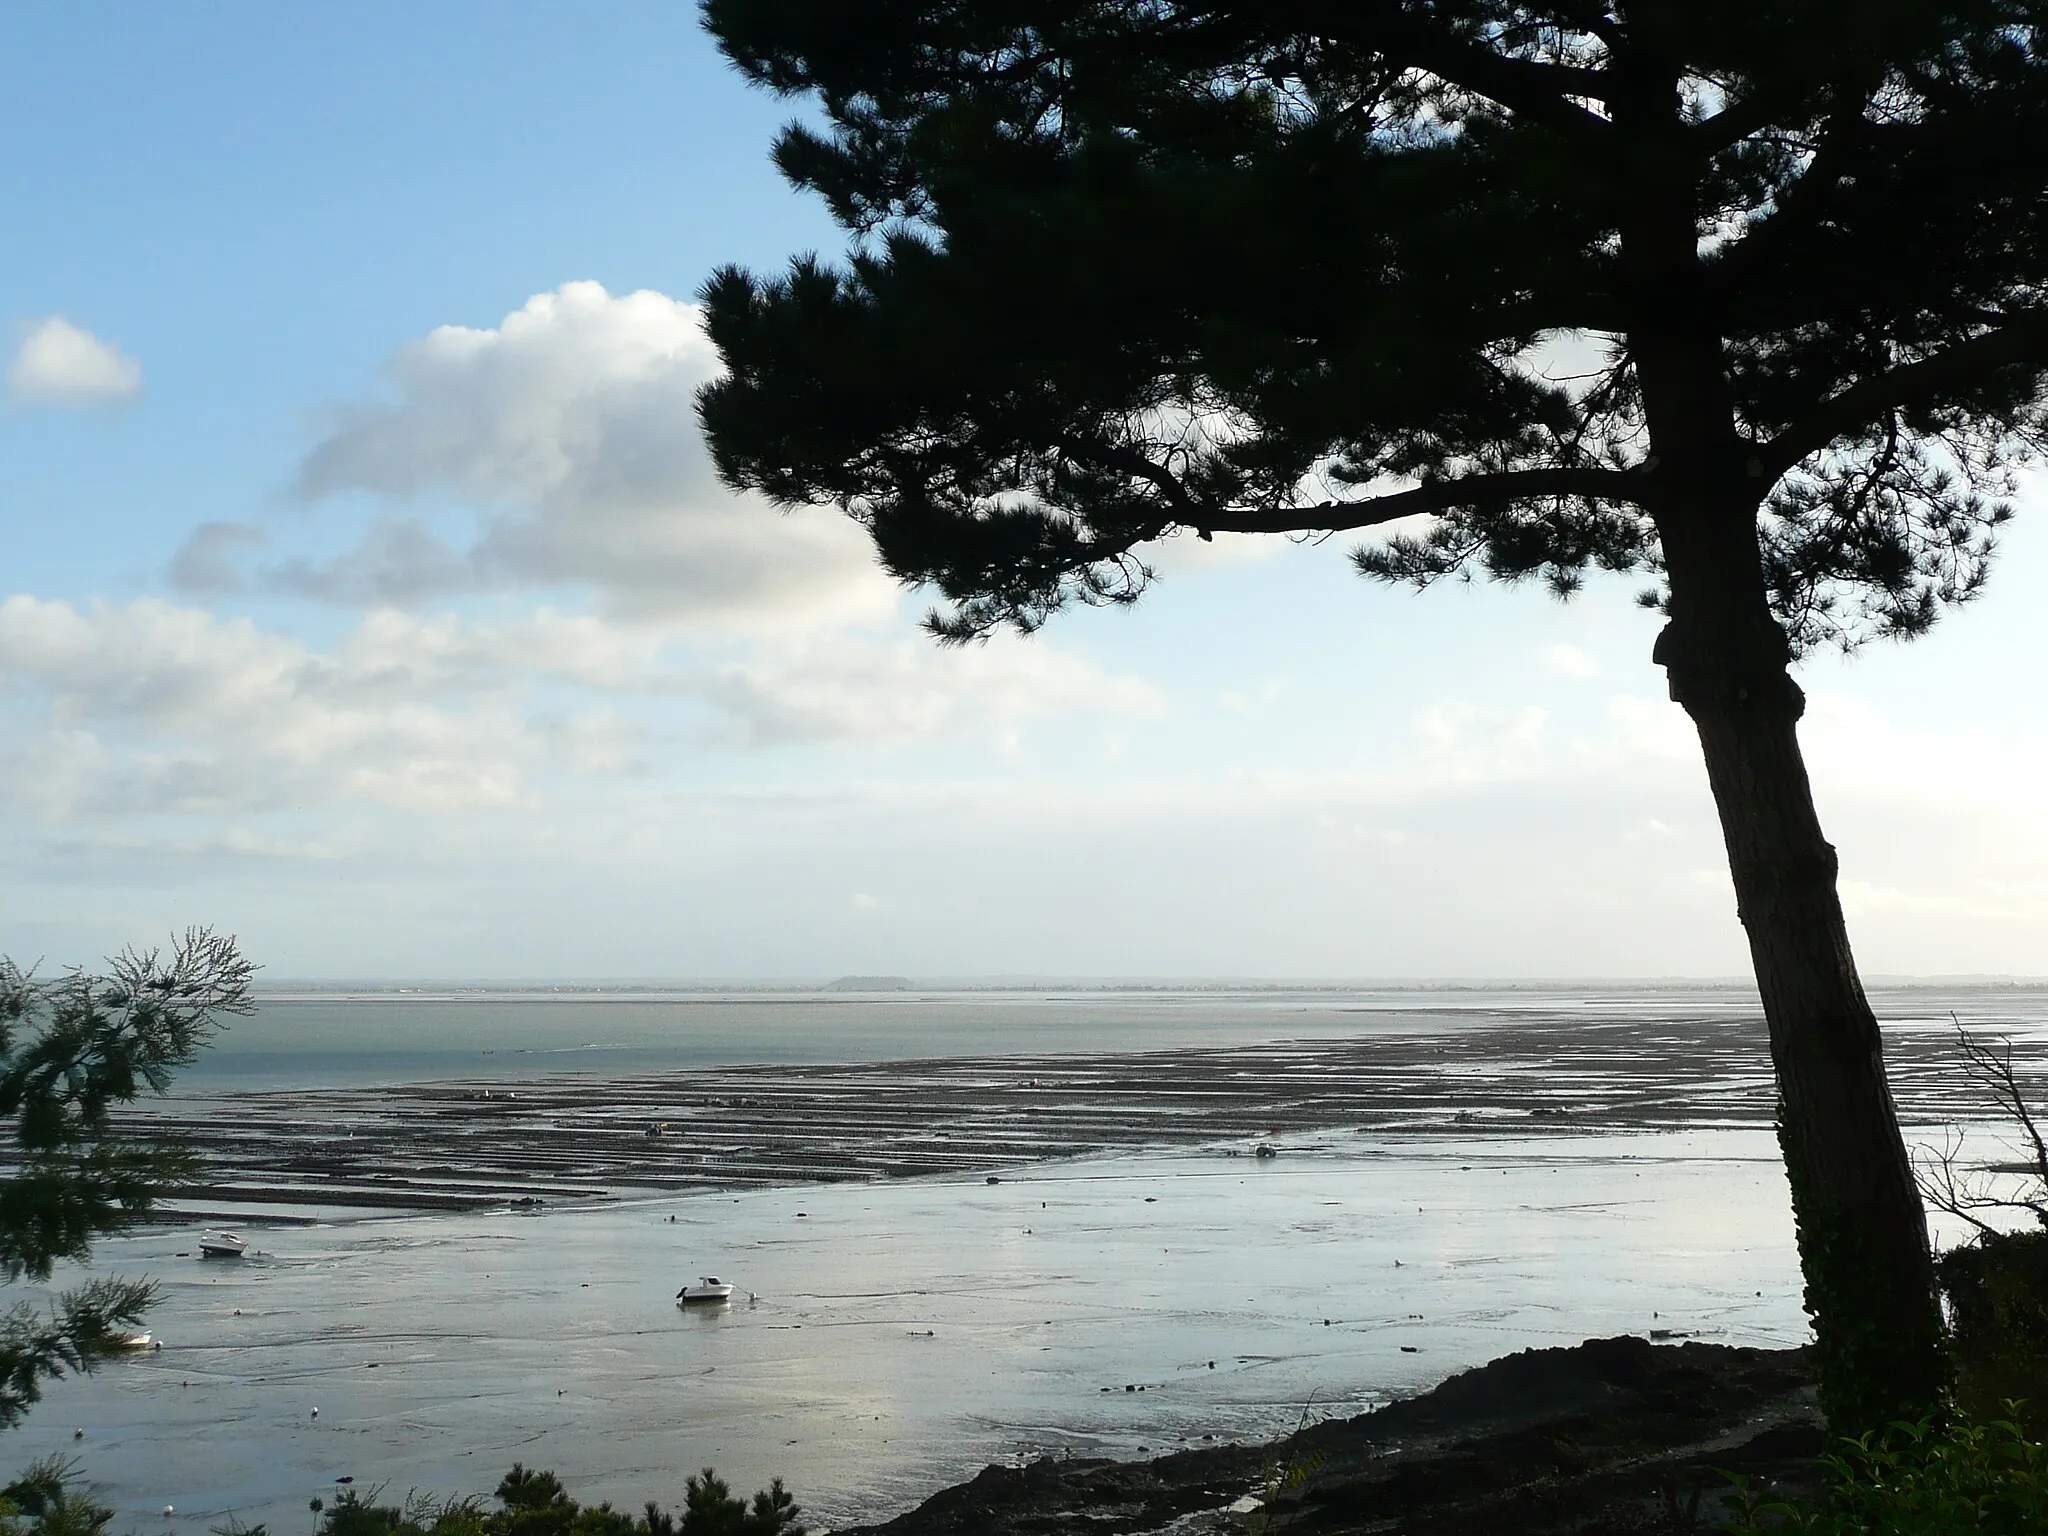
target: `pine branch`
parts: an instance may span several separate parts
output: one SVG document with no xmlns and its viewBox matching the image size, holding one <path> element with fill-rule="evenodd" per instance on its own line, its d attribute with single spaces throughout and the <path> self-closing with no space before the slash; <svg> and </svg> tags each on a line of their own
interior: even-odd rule
<svg viewBox="0 0 2048 1536">
<path fill-rule="evenodd" d="M 87 1373 L 126 1348 L 126 1338 L 156 1297 L 153 1283 L 99 1278 L 58 1297 L 52 1312 L 46 1314 L 23 1302 L 0 1317 L 0 1428 L 14 1427 L 40 1399 L 44 1382 L 75 1373 Z"/>
<path fill-rule="evenodd" d="M 1519 502 L 1557 496 L 1644 504 L 1651 483 L 1643 472 L 1610 470 L 1584 466 L 1555 466 L 1447 477 L 1406 490 L 1355 500 L 1334 500 L 1285 509 L 1250 509 L 1206 503 L 1192 493 L 1179 476 L 1132 445 L 1104 445 L 1068 437 L 1059 446 L 1070 457 L 1113 469 L 1154 486 L 1173 515 L 1151 538 L 1176 525 L 1189 528 L 1205 539 L 1216 533 L 1327 533 L 1377 526 L 1404 518 L 1459 508 L 1500 509 Z"/>
<path fill-rule="evenodd" d="M 252 1012 L 251 967 L 231 938 L 195 927 L 175 941 L 169 952 L 126 950 L 99 976 L 75 970 L 48 982 L 0 957 L 0 1137 L 7 1142 L 0 1185 L 0 1284 L 27 1277 L 47 1281 L 57 1261 L 88 1259 L 94 1239 L 125 1228 L 192 1175 L 194 1163 L 182 1146 L 165 1139 L 131 1141 L 120 1136 L 111 1112 L 146 1091 L 165 1091 L 176 1068 L 191 1063 L 225 1016 Z M 42 1382 L 93 1366 L 123 1349 L 157 1292 L 147 1281 L 97 1279 L 58 1296 L 49 1313 L 23 1302 L 0 1316 L 0 1428 L 19 1422 L 41 1395 Z"/>
<path fill-rule="evenodd" d="M 1757 451 L 1761 480 L 1771 484 L 1809 457 L 1897 409 L 1930 403 L 1946 391 L 1979 383 L 1987 374 L 2003 368 L 2031 364 L 2036 370 L 2048 370 L 2048 309 L 2011 316 L 2001 326 L 1924 358 L 1861 381 L 1835 394 Z"/>
<path fill-rule="evenodd" d="M 1418 69 L 1458 88 L 1486 98 L 1516 116 L 1544 126 L 1583 143 L 1614 143 L 1614 125 L 1573 98 L 1606 100 L 1617 84 L 1609 71 L 1509 57 L 1462 38 L 1448 28 L 1424 22 L 1418 8 L 1403 7 L 1398 15 L 1384 15 L 1391 7 L 1365 8 L 1341 4 L 1303 6 L 1299 20 L 1303 28 L 1383 57 L 1396 67 Z"/>
<path fill-rule="evenodd" d="M 1549 467 L 1449 477 L 1403 491 L 1355 501 L 1332 501 L 1298 509 L 1271 511 L 1220 509 L 1205 511 L 1184 523 L 1199 532 L 1278 533 L 1335 532 L 1377 526 L 1407 517 L 1466 508 L 1498 510 L 1519 502 L 1562 497 L 1645 505 L 1652 482 L 1643 472 L 1609 470 L 1587 467 Z"/>
</svg>

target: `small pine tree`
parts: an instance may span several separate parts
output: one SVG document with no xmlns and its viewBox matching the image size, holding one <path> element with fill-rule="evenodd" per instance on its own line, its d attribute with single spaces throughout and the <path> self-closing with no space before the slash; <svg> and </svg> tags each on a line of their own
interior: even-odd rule
<svg viewBox="0 0 2048 1536">
<path fill-rule="evenodd" d="M 0 1190 L 0 1283 L 49 1280 L 56 1262 L 86 1260 L 95 1241 L 141 1218 L 194 1172 L 191 1156 L 174 1142 L 137 1142 L 114 1125 L 111 1112 L 146 1091 L 165 1092 L 177 1070 L 191 1063 L 226 1016 L 249 1013 L 252 969 L 231 937 L 190 929 L 165 953 L 125 950 L 102 976 L 73 971 L 47 981 L 0 957 L 0 1115 L 12 1144 Z M 62 1293 L 47 1314 L 24 1302 L 0 1316 L 0 1428 L 17 1424 L 40 1397 L 43 1381 L 92 1367 L 122 1349 L 125 1336 L 141 1322 L 156 1292 L 148 1282 L 102 1278 Z"/>
</svg>

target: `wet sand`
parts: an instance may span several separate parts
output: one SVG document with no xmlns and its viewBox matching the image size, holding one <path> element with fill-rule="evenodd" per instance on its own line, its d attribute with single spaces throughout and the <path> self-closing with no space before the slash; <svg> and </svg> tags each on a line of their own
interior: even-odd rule
<svg viewBox="0 0 2048 1536">
<path fill-rule="evenodd" d="M 1715 1015 L 1596 1021 L 1566 1010 L 1492 1023 L 1452 1011 L 1414 1014 L 1416 1032 L 1179 1051 L 989 1056 L 822 1066 L 737 1066 L 606 1079 L 578 1075 L 356 1089 L 223 1093 L 150 1103 L 127 1117 L 138 1129 L 181 1132 L 200 1150 L 206 1178 L 179 1207 L 201 1220 L 291 1219 L 294 1215 L 487 1209 L 500 1206 L 1002 1170 L 1042 1160 L 1128 1150 L 1235 1142 L 1249 1156 L 1259 1143 L 1337 1127 L 1384 1137 L 1454 1133 L 1477 1139 L 1552 1125 L 1586 1131 L 1768 1125 L 1773 1107 L 1762 1026 Z M 1904 1118 L 1922 1125 L 1983 1115 L 1987 1107 L 1960 1077 L 1950 1036 L 1928 1027 L 1891 1030 L 1887 1051 Z"/>
<path fill-rule="evenodd" d="M 97 1270 L 156 1278 L 164 1298 L 150 1320 L 166 1348 L 57 1385 L 12 1440 L 17 1458 L 73 1453 L 125 1528 L 201 1533 L 231 1512 L 284 1533 L 344 1476 L 363 1486 L 487 1494 L 513 1460 L 553 1468 L 583 1497 L 679 1500 L 683 1474 L 708 1464 L 749 1490 L 781 1475 L 820 1525 L 886 1519 L 990 1463 L 1015 1465 L 1047 1454 L 1141 1459 L 1168 1450 L 1275 1437 L 1308 1417 L 1350 1416 L 1517 1349 L 1629 1332 L 1784 1347 L 1806 1338 L 1783 1176 L 1767 1129 L 1634 1132 L 1366 1137 L 1347 1130 L 1291 1137 L 1281 1158 L 1231 1158 L 1218 1146 L 1033 1164 L 991 1186 L 975 1174 L 550 1207 L 245 1228 L 261 1252 L 246 1261 L 202 1261 L 183 1227 L 103 1243 Z M 676 1288 L 709 1271 L 753 1294 L 723 1309 L 678 1308 Z"/>
</svg>

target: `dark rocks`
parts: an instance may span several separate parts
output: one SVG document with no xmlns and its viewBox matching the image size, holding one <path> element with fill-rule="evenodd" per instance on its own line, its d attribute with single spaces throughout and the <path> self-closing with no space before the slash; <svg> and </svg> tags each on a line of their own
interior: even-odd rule
<svg viewBox="0 0 2048 1536">
<path fill-rule="evenodd" d="M 1144 1462 L 1046 1459 L 1022 1468 L 993 1467 L 862 1536 L 1072 1536 L 1082 1533 L 1233 1532 L 1249 1528 L 1230 1507 L 1249 1495 L 1259 1501 L 1251 1518 L 1261 1531 L 1404 1536 L 1599 1536 L 1715 1528 L 1728 1495 L 1723 1468 L 1764 1482 L 1804 1479 L 1827 1442 L 1814 1405 L 1809 1354 L 1689 1343 L 1669 1347 L 1627 1336 L 1514 1355 L 1451 1378 L 1433 1391 L 1357 1418 L 1318 1424 L 1268 1446 L 1203 1447 Z"/>
</svg>

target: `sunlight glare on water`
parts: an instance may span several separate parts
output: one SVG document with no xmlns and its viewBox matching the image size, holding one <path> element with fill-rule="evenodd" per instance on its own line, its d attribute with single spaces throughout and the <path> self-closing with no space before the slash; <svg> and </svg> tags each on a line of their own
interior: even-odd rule
<svg viewBox="0 0 2048 1536">
<path fill-rule="evenodd" d="M 1806 1336 L 1782 1177 L 1767 1133 L 1714 1132 L 1494 1139 L 1482 1150 L 1434 1139 L 1391 1146 L 1330 1132 L 1267 1162 L 1199 1152 L 1080 1160 L 1006 1170 L 1000 1184 L 954 1179 L 779 1189 L 550 1213 L 413 1218 L 260 1231 L 255 1260 L 199 1261 L 186 1231 L 148 1232 L 104 1245 L 100 1270 L 158 1277 L 166 1294 L 152 1321 L 166 1348 L 57 1387 L 15 1440 L 18 1457 L 69 1451 L 126 1521 L 175 1505 L 175 1525 L 201 1530 L 228 1510 L 283 1530 L 340 1477 L 403 1491 L 488 1492 L 514 1459 L 557 1470 L 580 1496 L 677 1501 L 683 1472 L 708 1464 L 746 1488 L 782 1475 L 814 1517 L 833 1524 L 891 1513 L 990 1461 L 1052 1452 L 1133 1455 L 1202 1439 L 1271 1435 L 1312 1414 L 1353 1413 L 1514 1349 L 1655 1329 L 1737 1343 L 1791 1344 Z M 739 1283 L 731 1308 L 678 1309 L 674 1290 L 704 1272 Z"/>
</svg>

